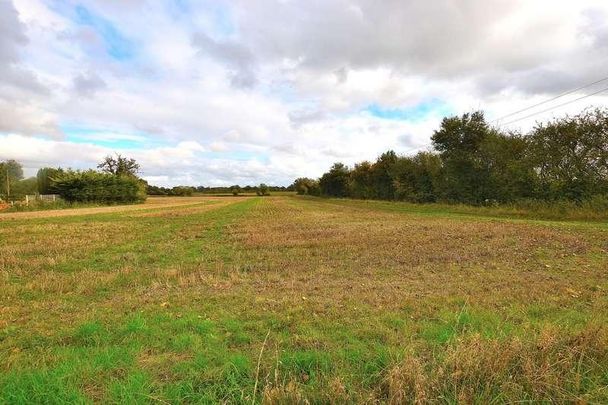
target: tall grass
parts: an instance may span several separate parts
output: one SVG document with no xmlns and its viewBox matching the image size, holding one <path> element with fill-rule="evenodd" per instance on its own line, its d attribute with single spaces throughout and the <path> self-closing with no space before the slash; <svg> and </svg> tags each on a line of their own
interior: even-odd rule
<svg viewBox="0 0 608 405">
<path fill-rule="evenodd" d="M 497 203 L 489 202 L 485 205 L 476 206 L 458 203 L 454 204 L 442 202 L 434 203 L 418 203 L 376 200 L 349 200 L 354 204 L 362 204 L 373 205 L 379 208 L 394 211 L 412 211 L 420 213 L 448 213 L 517 218 L 524 219 L 536 219 L 570 221 L 603 221 L 608 220 L 608 196 L 597 196 L 591 199 L 579 202 L 571 201 L 564 201 L 522 200 L 509 203 Z M 320 198 L 307 196 L 298 198 Z"/>
<path fill-rule="evenodd" d="M 449 402 L 476 403 L 531 401 L 548 401 L 561 403 L 590 401 L 600 403 L 608 400 L 608 335 L 604 329 L 590 327 L 575 335 L 563 334 L 554 329 L 546 329 L 530 341 L 513 338 L 501 341 L 485 339 L 478 335 L 463 337 L 447 349 L 445 353 L 430 360 L 414 356 L 408 357 L 401 363 L 388 370 L 379 397 L 390 403 L 418 403 L 441 400 Z"/>
<path fill-rule="evenodd" d="M 52 202 L 42 201 L 34 201 L 27 204 L 17 203 L 1 211 L 0 213 L 17 212 L 27 212 L 48 210 L 63 209 L 88 208 L 102 206 L 115 205 L 113 204 L 92 203 L 73 202 L 69 202 L 60 199 Z"/>
</svg>

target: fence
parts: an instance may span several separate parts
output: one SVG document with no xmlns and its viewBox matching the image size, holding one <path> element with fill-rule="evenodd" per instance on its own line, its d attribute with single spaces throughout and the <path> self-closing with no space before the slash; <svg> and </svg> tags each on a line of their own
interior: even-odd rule
<svg viewBox="0 0 608 405">
<path fill-rule="evenodd" d="M 60 196 L 56 194 L 37 194 L 33 195 L 26 195 L 25 198 L 25 202 L 27 206 L 31 202 L 37 201 L 48 202 L 54 202 L 60 199 Z"/>
</svg>

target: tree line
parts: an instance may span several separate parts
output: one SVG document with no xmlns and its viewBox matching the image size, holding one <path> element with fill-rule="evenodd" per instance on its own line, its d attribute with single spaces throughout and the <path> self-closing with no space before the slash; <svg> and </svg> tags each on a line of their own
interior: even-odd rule
<svg viewBox="0 0 608 405">
<path fill-rule="evenodd" d="M 271 192 L 292 191 L 293 187 L 277 186 L 270 186 L 263 183 L 257 186 L 243 186 L 235 185 L 227 187 L 183 186 L 177 186 L 169 188 L 150 185 L 144 180 L 138 177 L 140 167 L 136 160 L 119 155 L 113 156 L 107 156 L 97 166 L 97 170 L 78 170 L 48 167 L 39 169 L 36 176 L 25 179 L 22 165 L 14 160 L 8 160 L 0 163 L 0 200 L 13 201 L 23 200 L 26 195 L 43 194 L 57 194 L 64 200 L 68 202 L 91 203 L 131 203 L 144 201 L 147 195 L 166 196 L 191 196 L 195 193 L 200 194 L 227 194 L 238 195 L 242 193 L 255 193 L 261 196 L 268 196 Z"/>
<path fill-rule="evenodd" d="M 149 195 L 162 196 L 190 196 L 195 193 L 200 194 L 227 194 L 238 195 L 242 193 L 250 194 L 251 193 L 255 193 L 262 196 L 268 195 L 272 192 L 294 191 L 293 186 L 272 186 L 262 183 L 257 186 L 248 185 L 244 186 L 235 185 L 229 186 L 217 186 L 213 187 L 207 186 L 199 186 L 195 187 L 191 186 L 162 187 L 150 185 L 147 188 Z"/>
<path fill-rule="evenodd" d="M 13 159 L 0 163 L 0 191 L 0 198 L 7 200 L 21 200 L 28 194 L 57 194 L 64 200 L 68 202 L 89 203 L 132 203 L 145 201 L 146 195 L 146 182 L 137 176 L 140 167 L 135 160 L 118 155 L 116 157 L 108 156 L 97 166 L 97 170 L 78 170 L 48 167 L 40 168 L 35 177 L 24 179 L 22 165 Z"/>
<path fill-rule="evenodd" d="M 318 179 L 300 178 L 295 180 L 293 187 L 300 194 L 367 199 L 400 200 L 420 203 L 441 202 L 474 204 L 501 203 L 530 199 L 544 201 L 568 201 L 581 202 L 608 196 L 608 109 L 588 109 L 578 114 L 536 124 L 528 133 L 507 132 L 491 126 L 480 111 L 444 118 L 439 128 L 432 135 L 432 150 L 421 152 L 413 156 L 401 156 L 392 151 L 385 152 L 374 162 L 363 161 L 350 167 L 337 162 Z"/>
</svg>

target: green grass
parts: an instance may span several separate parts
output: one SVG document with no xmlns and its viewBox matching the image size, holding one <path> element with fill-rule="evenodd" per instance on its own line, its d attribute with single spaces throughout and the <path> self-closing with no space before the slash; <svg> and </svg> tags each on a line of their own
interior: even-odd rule
<svg viewBox="0 0 608 405">
<path fill-rule="evenodd" d="M 0 223 L 0 403 L 267 403 L 406 402 L 418 400 L 453 402 L 575 401 L 608 402 L 608 296 L 607 239 L 603 222 L 552 222 L 529 218 L 489 218 L 487 210 L 418 206 L 403 204 L 276 196 L 268 198 L 231 198 L 215 203 L 57 218 L 21 218 Z"/>
</svg>

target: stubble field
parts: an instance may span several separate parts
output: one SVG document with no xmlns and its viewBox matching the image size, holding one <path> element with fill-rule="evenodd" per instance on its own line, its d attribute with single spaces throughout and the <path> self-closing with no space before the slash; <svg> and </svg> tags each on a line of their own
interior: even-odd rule
<svg viewBox="0 0 608 405">
<path fill-rule="evenodd" d="M 48 212 L 0 215 L 0 403 L 325 403 L 490 402 L 541 401 L 606 403 L 608 398 L 608 225 L 604 222 L 561 222 L 492 216 L 491 210 L 463 212 L 442 208 L 395 203 L 316 199 L 291 196 L 177 199 L 176 204 L 158 198 L 143 206 L 59 214 Z"/>
</svg>

